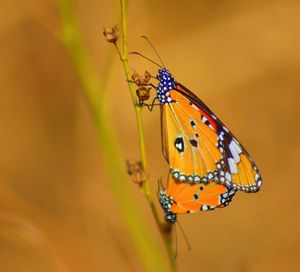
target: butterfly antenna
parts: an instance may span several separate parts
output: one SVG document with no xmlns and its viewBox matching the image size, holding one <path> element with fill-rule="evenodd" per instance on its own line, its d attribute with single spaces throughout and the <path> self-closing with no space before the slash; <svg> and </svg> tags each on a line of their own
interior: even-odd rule
<svg viewBox="0 0 300 272">
<path fill-rule="evenodd" d="M 177 231 L 176 224 L 174 224 L 174 228 L 175 232 L 174 230 L 175 238 L 175 251 L 173 259 L 174 263 L 178 255 L 178 246 Z"/>
<path fill-rule="evenodd" d="M 191 251 L 191 245 L 188 238 L 185 233 L 180 223 L 179 222 L 178 220 L 177 223 L 182 233 L 188 249 L 188 251 Z"/>
<path fill-rule="evenodd" d="M 160 56 L 150 40 L 144 35 L 141 37 L 143 38 L 147 41 L 150 46 L 154 51 L 158 57 L 163 67 L 165 67 L 165 66 Z"/>
<path fill-rule="evenodd" d="M 163 68 L 163 66 L 162 66 L 149 58 L 138 52 L 134 51 L 133 52 L 129 52 L 129 54 L 138 55 L 149 61 L 158 66 L 161 68 Z"/>
</svg>

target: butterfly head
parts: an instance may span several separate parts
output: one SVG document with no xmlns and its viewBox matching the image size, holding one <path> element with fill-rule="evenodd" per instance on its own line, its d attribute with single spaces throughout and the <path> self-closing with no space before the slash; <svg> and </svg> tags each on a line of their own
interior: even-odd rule
<svg viewBox="0 0 300 272">
<path fill-rule="evenodd" d="M 177 217 L 178 216 L 174 213 L 170 211 L 170 209 L 174 202 L 173 198 L 167 195 L 165 190 L 163 188 L 159 193 L 159 199 L 161 206 L 163 209 L 165 213 L 165 217 L 164 217 L 166 222 L 172 224 L 176 223 Z"/>
<path fill-rule="evenodd" d="M 169 69 L 163 68 L 158 70 L 157 79 L 161 81 L 161 80 L 169 78 L 172 78 L 172 76 L 170 72 L 167 70 Z"/>
<path fill-rule="evenodd" d="M 157 87 L 157 97 L 159 100 L 161 104 L 165 104 L 170 103 L 173 101 L 171 97 L 170 96 L 169 91 L 176 88 L 175 81 L 173 77 L 169 71 L 165 68 L 158 70 L 157 78 L 159 81 L 159 83 Z"/>
</svg>

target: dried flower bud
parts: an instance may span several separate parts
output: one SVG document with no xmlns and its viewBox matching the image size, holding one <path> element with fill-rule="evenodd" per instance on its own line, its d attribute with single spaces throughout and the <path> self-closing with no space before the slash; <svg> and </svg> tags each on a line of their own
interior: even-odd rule
<svg viewBox="0 0 300 272">
<path fill-rule="evenodd" d="M 141 185 L 145 182 L 148 177 L 146 173 L 144 172 L 141 161 L 135 160 L 136 159 L 126 160 L 127 167 L 127 171 L 130 176 L 132 181 L 137 184 Z"/>
<path fill-rule="evenodd" d="M 144 76 L 143 82 L 141 83 L 145 84 L 149 83 L 149 82 L 151 78 L 151 76 L 149 72 L 147 71 L 145 71 Z"/>
<path fill-rule="evenodd" d="M 143 76 L 135 72 L 132 75 L 132 79 L 134 83 L 138 86 L 138 90 L 137 88 L 136 93 L 139 99 L 139 102 L 142 103 L 150 98 L 150 93 L 151 87 L 146 87 L 147 83 L 148 85 L 151 78 L 151 77 L 150 73 L 147 71 L 145 71 Z"/>
<path fill-rule="evenodd" d="M 118 41 L 119 34 L 117 28 L 117 26 L 113 27 L 107 27 L 103 28 L 103 33 L 107 41 L 112 43 L 116 43 L 117 39 Z"/>
<path fill-rule="evenodd" d="M 136 72 L 135 71 L 132 75 L 132 79 L 134 83 L 138 86 L 142 85 L 141 84 L 141 75 L 140 75 Z"/>
<path fill-rule="evenodd" d="M 139 99 L 140 104 L 141 103 L 149 99 L 150 97 L 150 93 L 151 87 L 141 87 L 143 86 L 139 87 L 136 91 L 136 93 Z"/>
<path fill-rule="evenodd" d="M 144 85 L 149 83 L 149 82 L 151 78 L 150 72 L 146 71 L 144 73 L 144 76 L 141 75 L 136 72 L 135 71 L 132 75 L 133 82 L 138 86 Z"/>
</svg>

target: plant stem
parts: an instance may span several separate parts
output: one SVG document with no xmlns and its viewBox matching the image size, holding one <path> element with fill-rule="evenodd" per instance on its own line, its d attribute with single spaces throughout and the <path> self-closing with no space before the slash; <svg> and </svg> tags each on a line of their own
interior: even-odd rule
<svg viewBox="0 0 300 272">
<path fill-rule="evenodd" d="M 81 84 L 81 88 L 95 128 L 97 137 L 106 166 L 109 179 L 116 202 L 120 210 L 121 218 L 124 222 L 135 246 L 139 258 L 143 266 L 145 271 L 167 271 L 167 265 L 157 242 L 153 238 L 153 234 L 149 229 L 144 217 L 138 208 L 138 204 L 134 201 L 131 193 L 128 187 L 127 178 L 123 170 L 123 160 L 121 154 L 119 145 L 115 131 L 111 126 L 112 123 L 108 114 L 105 114 L 102 105 L 99 100 L 100 93 L 105 91 L 99 81 L 98 76 L 92 66 L 87 49 L 84 44 L 81 37 L 78 23 L 76 19 L 74 4 L 72 0 L 57 0 L 62 26 L 61 40 L 69 53 Z M 128 61 L 127 63 L 127 74 L 129 75 Z"/>
<path fill-rule="evenodd" d="M 127 9 L 127 0 L 120 0 L 121 6 L 122 37 L 122 56 L 116 45 L 116 47 L 120 56 L 123 66 L 128 84 L 132 100 L 134 106 L 137 124 L 141 157 L 141 159 L 144 171 L 148 171 L 147 159 L 146 154 L 145 141 L 142 118 L 142 108 L 137 102 L 134 83 L 132 81 L 129 67 L 128 58 L 127 17 L 126 11 Z M 155 220 L 164 241 L 164 243 L 168 253 L 169 261 L 173 271 L 177 270 L 176 269 L 176 264 L 174 260 L 174 254 L 172 245 L 171 228 L 170 224 L 161 223 L 156 207 L 154 203 L 149 180 L 146 180 L 143 185 L 142 190 L 149 204 L 153 214 Z"/>
</svg>

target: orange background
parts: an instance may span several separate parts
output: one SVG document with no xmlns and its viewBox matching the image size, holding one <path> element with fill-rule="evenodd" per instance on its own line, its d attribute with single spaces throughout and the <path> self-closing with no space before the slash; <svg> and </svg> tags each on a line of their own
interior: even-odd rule
<svg viewBox="0 0 300 272">
<path fill-rule="evenodd" d="M 228 208 L 212 212 L 181 216 L 180 221 L 192 244 L 192 252 L 187 251 L 182 237 L 179 233 L 179 255 L 178 260 L 179 271 L 299 271 L 299 228 L 299 164 L 300 32 L 300 2 L 291 0 L 283 1 L 237 1 L 179 1 L 143 1 L 131 0 L 128 11 L 129 48 L 155 58 L 154 53 L 140 36 L 147 35 L 155 45 L 166 65 L 178 80 L 196 93 L 222 119 L 253 155 L 263 175 L 264 186 L 258 194 L 239 193 Z M 59 22 L 55 1 L 2 1 L 0 13 L 0 198 L 0 271 L 142 271 L 121 219 L 109 183 L 109 173 L 105 173 L 103 161 L 89 114 L 81 95 L 79 82 L 66 49 L 45 26 L 46 21 L 58 30 Z M 107 77 L 107 90 L 103 97 L 108 112 L 112 115 L 125 158 L 139 158 L 139 152 L 135 119 L 130 97 L 120 62 L 113 47 L 105 41 L 101 34 L 102 26 L 110 26 L 119 21 L 119 1 L 90 1 L 76 2 L 81 29 L 98 74 Z M 149 113 L 146 109 L 143 114 L 150 173 L 155 192 L 157 178 L 166 176 L 167 166 L 161 154 L 159 110 Z M 153 230 L 156 239 L 160 239 L 148 205 L 136 186 L 132 184 L 132 191 Z M 155 75 L 157 67 L 136 56 L 132 56 L 130 66 L 140 72 L 147 70 Z M 112 67 L 107 65 L 109 56 L 113 56 Z"/>
</svg>

